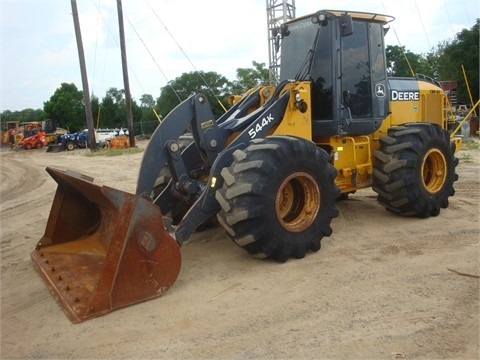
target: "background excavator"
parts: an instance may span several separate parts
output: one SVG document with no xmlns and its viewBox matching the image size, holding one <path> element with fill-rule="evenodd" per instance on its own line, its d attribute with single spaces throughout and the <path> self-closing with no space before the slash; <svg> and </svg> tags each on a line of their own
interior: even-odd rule
<svg viewBox="0 0 480 360">
<path fill-rule="evenodd" d="M 461 141 L 448 135 L 444 113 L 445 95 L 436 80 L 419 75 L 414 78 L 387 78 L 384 39 L 386 26 L 393 18 L 385 15 L 325 10 L 284 23 L 279 30 L 281 38 L 281 80 L 278 86 L 259 86 L 238 97 L 226 113 L 216 120 L 204 94 L 194 94 L 171 111 L 157 128 L 144 152 L 135 194 L 130 194 L 104 186 L 95 185 L 90 177 L 65 170 L 46 168 L 58 185 L 44 235 L 30 256 L 54 296 L 72 322 L 80 322 L 128 305 L 158 296 L 164 292 L 175 282 L 180 270 L 180 248 L 198 227 L 216 217 L 230 239 L 255 257 L 285 261 L 289 258 L 302 258 L 310 251 L 319 251 L 322 237 L 332 235 L 331 222 L 338 214 L 337 201 L 360 189 L 370 187 L 378 194 L 378 200 L 387 210 L 400 215 L 425 218 L 438 215 L 454 194 L 455 170 L 458 160 L 453 153 L 461 146 Z"/>
</svg>

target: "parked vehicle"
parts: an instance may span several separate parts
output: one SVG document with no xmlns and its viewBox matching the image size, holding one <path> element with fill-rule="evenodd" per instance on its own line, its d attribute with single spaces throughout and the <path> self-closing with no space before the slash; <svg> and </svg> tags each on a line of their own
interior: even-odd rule
<svg viewBox="0 0 480 360">
<path fill-rule="evenodd" d="M 58 136 L 55 144 L 50 144 L 46 152 L 57 152 L 65 150 L 71 151 L 78 147 L 79 148 L 84 148 L 87 146 L 88 138 L 88 133 L 80 132 L 74 133 L 69 133 Z"/>
<path fill-rule="evenodd" d="M 16 145 L 16 149 L 18 149 L 18 147 L 22 147 L 26 150 L 30 150 L 36 148 L 36 149 L 40 149 L 47 145 L 48 142 L 46 136 L 45 132 L 41 131 L 31 136 L 22 138 L 18 144 Z"/>
</svg>

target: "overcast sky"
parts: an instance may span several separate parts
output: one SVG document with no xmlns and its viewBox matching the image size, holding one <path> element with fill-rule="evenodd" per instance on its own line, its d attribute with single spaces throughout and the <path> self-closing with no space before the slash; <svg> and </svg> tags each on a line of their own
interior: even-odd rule
<svg viewBox="0 0 480 360">
<path fill-rule="evenodd" d="M 215 71 L 233 81 L 236 77 L 236 68 L 252 68 L 252 61 L 263 62 L 268 66 L 268 46 L 266 0 L 123 0 L 127 55 L 132 96 L 137 100 L 144 94 L 150 94 L 156 99 L 160 94 L 160 88 L 183 73 L 194 71 Z M 1 68 L 0 111 L 44 108 L 43 104 L 63 82 L 74 83 L 81 90 L 82 84 L 70 0 L 0 0 L 1 25 L 0 44 Z M 386 14 L 396 17 L 386 38 L 387 45 L 400 45 L 415 53 L 426 53 L 441 41 L 450 40 L 464 28 L 471 29 L 479 15 L 479 0 L 318 0 L 295 0 L 297 17 L 323 9 L 352 10 Z M 116 0 L 77 0 L 80 23 L 86 60 L 90 92 L 101 99 L 109 88 L 123 89 L 123 85 L 116 4 Z"/>
</svg>

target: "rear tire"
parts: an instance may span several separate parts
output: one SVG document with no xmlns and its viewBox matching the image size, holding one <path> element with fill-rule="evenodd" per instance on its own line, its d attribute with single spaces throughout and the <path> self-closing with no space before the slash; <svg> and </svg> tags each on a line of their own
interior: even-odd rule
<svg viewBox="0 0 480 360">
<path fill-rule="evenodd" d="M 458 178 L 454 168 L 458 165 L 458 160 L 454 155 L 455 145 L 450 142 L 449 134 L 438 125 L 429 123 L 412 123 L 407 125 L 393 127 L 388 130 L 388 135 L 380 138 L 380 149 L 374 153 L 373 190 L 378 194 L 377 199 L 386 209 L 403 216 L 417 216 L 423 218 L 439 215 L 441 208 L 447 208 L 449 204 L 448 198 L 455 193 L 453 185 Z"/>
<path fill-rule="evenodd" d="M 319 251 L 322 237 L 331 235 L 332 231 L 330 224 L 332 219 L 339 214 L 335 202 L 340 192 L 334 181 L 337 171 L 329 162 L 329 155 L 313 143 L 304 139 L 285 136 L 272 136 L 265 139 L 255 139 L 245 150 L 238 150 L 233 153 L 233 162 L 231 166 L 222 170 L 224 181 L 223 187 L 216 192 L 216 198 L 222 208 L 216 216 L 230 239 L 256 257 L 273 259 L 283 262 L 290 257 L 303 258 L 308 250 Z"/>
</svg>

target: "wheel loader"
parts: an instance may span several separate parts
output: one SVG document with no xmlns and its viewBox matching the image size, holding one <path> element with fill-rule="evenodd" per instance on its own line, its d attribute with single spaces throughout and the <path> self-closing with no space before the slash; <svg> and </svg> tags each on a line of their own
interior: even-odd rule
<svg viewBox="0 0 480 360">
<path fill-rule="evenodd" d="M 259 86 L 234 99 L 232 106 L 220 117 L 214 118 L 206 96 L 200 93 L 190 96 L 167 115 L 151 137 L 141 162 L 135 195 L 96 184 L 89 176 L 62 169 L 46 168 L 58 185 L 44 234 L 31 254 L 33 261 L 55 298 L 72 322 L 80 322 L 122 307 L 162 295 L 174 282 L 179 274 L 181 258 L 180 248 L 201 225 L 216 219 L 230 240 L 253 256 L 283 262 L 290 258 L 303 258 L 307 253 L 319 251 L 322 238 L 332 234 L 331 221 L 340 213 L 335 202 L 360 189 L 371 187 L 378 195 L 378 202 L 389 211 L 399 215 L 425 218 L 438 215 L 454 194 L 455 168 L 458 162 L 454 152 L 462 145 L 460 140 L 451 138 L 445 128 L 445 95 L 436 80 L 420 75 L 410 78 L 387 78 L 384 36 L 393 17 L 370 13 L 323 10 L 285 23 L 278 30 L 281 53 L 280 83 L 276 86 Z"/>
</svg>

